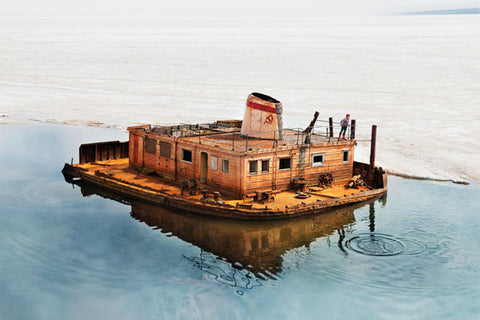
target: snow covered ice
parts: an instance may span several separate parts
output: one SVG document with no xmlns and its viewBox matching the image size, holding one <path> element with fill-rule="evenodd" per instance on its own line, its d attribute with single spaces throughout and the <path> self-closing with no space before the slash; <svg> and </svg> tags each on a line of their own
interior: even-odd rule
<svg viewBox="0 0 480 320">
<path fill-rule="evenodd" d="M 121 128 L 142 123 L 170 124 L 181 122 L 192 123 L 236 118 L 241 120 L 247 95 L 255 90 L 279 99 L 284 104 L 284 119 L 286 127 L 306 127 L 317 109 L 323 121 L 332 115 L 337 122 L 348 112 L 357 120 L 357 137 L 369 139 L 371 124 L 378 124 L 377 164 L 391 171 L 414 176 L 443 179 L 480 181 L 480 117 L 477 112 L 480 102 L 480 21 L 476 15 L 456 16 L 396 16 L 369 18 L 314 19 L 188 20 L 84 19 L 0 18 L 0 123 L 13 124 L 34 121 Z M 355 158 L 367 162 L 369 148 L 360 144 Z"/>
</svg>

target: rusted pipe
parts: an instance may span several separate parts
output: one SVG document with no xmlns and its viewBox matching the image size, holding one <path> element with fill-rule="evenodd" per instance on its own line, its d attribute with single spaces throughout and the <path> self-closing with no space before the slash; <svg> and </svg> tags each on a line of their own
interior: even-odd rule
<svg viewBox="0 0 480 320">
<path fill-rule="evenodd" d="M 371 142 L 370 161 L 370 170 L 372 173 L 375 167 L 375 160 L 376 144 L 376 140 L 377 126 L 375 125 L 372 126 L 371 137 Z"/>
<path fill-rule="evenodd" d="M 332 139 L 333 135 L 333 118 L 331 117 L 329 117 L 329 129 L 330 133 L 329 135 Z"/>
<path fill-rule="evenodd" d="M 351 140 L 355 140 L 355 131 L 356 121 L 357 120 L 353 119 L 351 121 L 351 133 L 350 138 Z"/>
</svg>

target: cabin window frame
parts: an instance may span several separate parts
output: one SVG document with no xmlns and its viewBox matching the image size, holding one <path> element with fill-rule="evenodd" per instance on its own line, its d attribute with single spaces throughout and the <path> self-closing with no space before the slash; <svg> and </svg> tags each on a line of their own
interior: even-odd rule
<svg viewBox="0 0 480 320">
<path fill-rule="evenodd" d="M 349 149 L 346 149 L 342 150 L 342 162 L 345 163 L 349 163 L 350 157 L 350 151 Z M 344 159 L 347 158 L 347 160 Z M 346 155 L 348 156 L 345 156 Z"/>
<path fill-rule="evenodd" d="M 313 154 L 312 155 L 312 167 L 317 167 L 324 166 L 325 164 L 325 153 L 315 153 Z M 318 156 L 321 156 L 322 158 L 321 162 L 316 162 L 315 163 L 314 158 Z"/>
<path fill-rule="evenodd" d="M 156 153 L 157 140 L 155 139 L 150 138 L 146 137 L 144 141 L 145 141 L 144 149 L 147 154 L 155 155 Z M 152 146 L 153 148 L 153 153 L 152 150 Z"/>
<path fill-rule="evenodd" d="M 172 147 L 171 143 L 163 141 L 160 141 L 159 144 L 159 150 L 160 148 L 159 156 L 165 158 L 170 159 L 171 157 L 171 147 Z M 168 156 L 166 156 L 167 152 L 165 151 L 168 149 Z M 168 145 L 168 148 L 167 147 Z"/>
<path fill-rule="evenodd" d="M 291 170 L 292 168 L 292 157 L 282 157 L 284 158 L 279 158 L 278 166 L 279 170 Z M 286 160 L 288 159 L 289 161 L 289 166 L 287 167 L 282 168 L 281 165 L 282 164 L 282 160 Z"/>
<path fill-rule="evenodd" d="M 250 160 L 249 163 L 249 175 L 254 175 L 258 174 L 258 159 L 256 160 Z M 256 170 L 252 171 L 252 165 L 254 165 L 254 169 Z"/>
<path fill-rule="evenodd" d="M 260 166 L 261 171 L 259 172 L 264 173 L 269 173 L 270 171 L 270 159 L 261 159 L 261 168 Z M 263 165 L 265 161 L 267 164 L 267 170 L 264 170 L 264 166 Z"/>
<path fill-rule="evenodd" d="M 182 148 L 181 155 L 181 161 L 187 163 L 191 163 L 189 164 L 193 163 L 193 151 L 188 149 Z M 185 152 L 189 152 L 190 154 L 190 161 L 186 160 L 185 157 Z"/>
<path fill-rule="evenodd" d="M 222 172 L 229 173 L 229 164 L 230 160 L 228 159 L 222 158 Z"/>
<path fill-rule="evenodd" d="M 218 170 L 218 157 L 216 156 L 210 156 L 210 169 L 216 171 Z"/>
</svg>

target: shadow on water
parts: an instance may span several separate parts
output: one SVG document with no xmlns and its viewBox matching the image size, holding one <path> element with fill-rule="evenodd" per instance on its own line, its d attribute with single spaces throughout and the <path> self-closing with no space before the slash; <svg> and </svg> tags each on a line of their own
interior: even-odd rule
<svg viewBox="0 0 480 320">
<path fill-rule="evenodd" d="M 317 239 L 321 237 L 338 235 L 338 248 L 346 254 L 344 243 L 347 227 L 355 222 L 354 210 L 365 205 L 365 203 L 334 210 L 316 215 L 285 220 L 265 221 L 249 221 L 217 218 L 217 217 L 201 216 L 175 209 L 152 205 L 130 199 L 126 199 L 115 194 L 86 183 L 77 182 L 84 197 L 94 194 L 130 205 L 132 218 L 145 223 L 149 226 L 171 236 L 177 237 L 200 248 L 200 255 L 195 257 L 185 257 L 201 270 L 214 274 L 217 280 L 234 285 L 236 281 L 234 271 L 247 271 L 242 277 L 257 277 L 261 279 L 275 279 L 282 271 L 283 255 L 289 250 L 303 246 L 307 247 Z M 222 265 L 229 264 L 229 269 L 228 273 Z"/>
</svg>

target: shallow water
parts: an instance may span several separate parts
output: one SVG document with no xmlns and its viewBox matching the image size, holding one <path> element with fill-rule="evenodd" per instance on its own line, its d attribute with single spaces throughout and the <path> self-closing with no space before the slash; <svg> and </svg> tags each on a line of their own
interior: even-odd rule
<svg viewBox="0 0 480 320">
<path fill-rule="evenodd" d="M 480 188 L 477 183 L 468 186 L 390 177 L 388 197 L 362 205 L 307 218 L 263 223 L 239 222 L 191 216 L 182 212 L 171 212 L 136 202 L 126 202 L 100 190 L 86 186 L 73 186 L 65 182 L 60 172 L 64 163 L 76 156 L 80 143 L 127 138 L 125 134 L 117 130 L 52 125 L 0 126 L 0 318 L 5 319 L 192 319 L 273 319 L 312 318 L 359 319 L 477 319 L 480 312 L 480 249 L 477 199 Z"/>
</svg>

